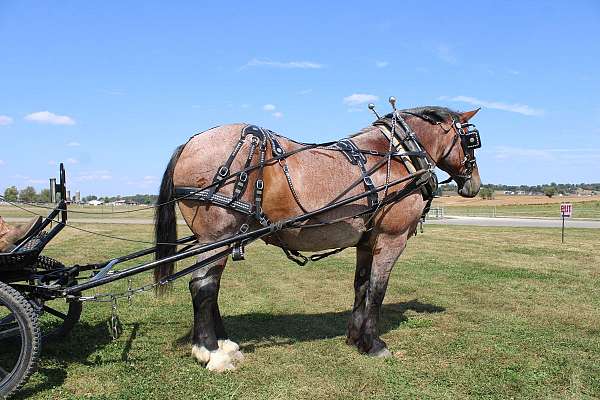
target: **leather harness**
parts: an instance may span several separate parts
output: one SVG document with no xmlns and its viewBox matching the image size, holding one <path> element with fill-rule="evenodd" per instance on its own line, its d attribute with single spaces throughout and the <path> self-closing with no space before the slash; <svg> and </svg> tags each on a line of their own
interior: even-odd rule
<svg viewBox="0 0 600 400">
<path fill-rule="evenodd" d="M 286 161 L 288 157 L 299 152 L 313 148 L 323 148 L 342 152 L 350 164 L 359 167 L 362 177 L 326 206 L 333 205 L 358 184 L 363 183 L 367 195 L 368 209 L 348 218 L 371 215 L 367 222 L 367 230 L 371 229 L 372 218 L 383 205 L 398 201 L 409 193 L 419 189 L 426 203 L 422 218 L 427 214 L 438 185 L 437 177 L 433 171 L 434 166 L 412 130 L 398 112 L 378 119 L 374 124 L 390 142 L 390 152 L 386 153 L 361 149 L 348 137 L 338 141 L 319 144 L 303 144 L 302 148 L 286 152 L 277 139 L 278 135 L 272 131 L 253 125 L 248 125 L 243 128 L 239 139 L 229 157 L 218 169 L 209 188 L 203 189 L 192 187 L 175 187 L 175 195 L 180 198 L 214 204 L 218 206 L 231 209 L 247 216 L 247 220 L 240 228 L 238 234 L 249 231 L 249 224 L 252 218 L 265 227 L 270 226 L 275 227 L 273 232 L 287 257 L 300 265 L 304 265 L 310 260 L 315 261 L 343 250 L 343 248 L 307 257 L 294 250 L 288 249 L 277 233 L 277 222 L 272 223 L 262 209 L 264 188 L 263 174 L 265 165 L 278 162 L 283 171 L 294 200 L 305 214 L 309 213 L 302 205 L 292 181 Z M 407 192 L 403 190 L 403 197 L 387 196 L 387 186 L 382 200 L 379 199 L 378 192 L 371 178 L 371 174 L 387 163 L 386 186 L 389 178 L 389 163 L 392 157 L 399 157 L 406 167 L 408 172 L 415 177 L 413 181 L 414 190 Z M 250 147 L 242 171 L 232 174 L 231 166 L 249 135 L 251 138 Z M 248 183 L 248 173 L 252 170 L 257 171 L 257 178 L 254 185 L 253 204 L 241 199 L 247 189 Z M 244 242 L 239 242 L 234 247 L 232 254 L 234 260 L 244 259 Z M 235 176 L 233 194 L 229 196 L 219 193 L 219 189 Z M 367 155 L 383 156 L 385 158 L 367 171 Z M 311 227 L 322 226 L 339 222 L 336 220 L 299 227 Z M 258 147 L 259 165 L 251 166 Z M 267 142 L 271 147 L 272 158 L 267 160 Z"/>
</svg>

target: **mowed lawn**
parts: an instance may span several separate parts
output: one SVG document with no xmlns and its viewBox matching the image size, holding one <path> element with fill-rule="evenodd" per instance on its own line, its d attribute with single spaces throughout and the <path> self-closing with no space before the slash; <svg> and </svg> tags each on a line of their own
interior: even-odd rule
<svg viewBox="0 0 600 400">
<path fill-rule="evenodd" d="M 354 253 L 350 250 L 302 268 L 286 260 L 278 248 L 257 243 L 247 248 L 247 261 L 229 263 L 222 282 L 220 306 L 230 337 L 240 343 L 246 358 L 237 371 L 221 374 L 209 373 L 190 357 L 189 333 L 193 314 L 185 279 L 177 282 L 171 295 L 157 300 L 151 292 L 135 297 L 131 306 L 122 301 L 118 310 L 125 329 L 120 339 L 112 341 L 106 328 L 111 308 L 106 304 L 85 303 L 82 322 L 68 340 L 45 344 L 40 368 L 17 398 L 40 399 L 310 399 L 497 398 L 600 398 L 600 230 L 567 230 L 566 244 L 561 244 L 559 229 L 491 228 L 447 226 L 425 226 L 425 233 L 410 240 L 409 245 L 393 272 L 383 310 L 381 333 L 395 357 L 388 359 L 374 359 L 362 355 L 344 343 L 346 325 L 353 298 Z M 84 263 L 98 261 L 137 249 L 140 245 L 112 241 L 67 229 L 48 248 L 46 253 L 67 263 Z M 134 239 L 151 240 L 151 225 L 85 225 L 89 229 Z M 126 289 L 126 281 L 98 291 Z M 151 280 L 148 274 L 136 280 L 139 285 Z"/>
</svg>

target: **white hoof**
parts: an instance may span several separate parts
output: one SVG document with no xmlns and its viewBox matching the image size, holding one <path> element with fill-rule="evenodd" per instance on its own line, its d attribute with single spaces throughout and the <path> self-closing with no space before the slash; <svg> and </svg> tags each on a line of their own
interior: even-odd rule
<svg viewBox="0 0 600 400">
<path fill-rule="evenodd" d="M 239 345 L 231 340 L 227 339 L 228 340 L 223 340 L 219 347 L 220 348 L 227 353 L 234 353 L 238 351 L 239 351 Z"/>
<path fill-rule="evenodd" d="M 231 358 L 235 361 L 239 362 L 243 361 L 245 357 L 244 356 L 242 352 L 238 350 L 233 353 L 230 353 Z"/>
<path fill-rule="evenodd" d="M 211 354 L 209 350 L 202 346 L 193 345 L 192 348 L 192 356 L 197 359 L 199 363 L 205 364 L 209 362 Z"/>
<path fill-rule="evenodd" d="M 217 372 L 221 372 L 229 370 L 234 370 L 235 366 L 233 364 L 232 359 L 229 354 L 220 349 L 210 352 L 210 360 L 206 366 L 208 370 Z"/>
</svg>

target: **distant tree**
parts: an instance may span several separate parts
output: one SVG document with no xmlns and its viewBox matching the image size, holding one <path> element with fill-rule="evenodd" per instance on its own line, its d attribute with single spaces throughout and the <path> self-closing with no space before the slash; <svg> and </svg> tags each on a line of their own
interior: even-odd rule
<svg viewBox="0 0 600 400">
<path fill-rule="evenodd" d="M 36 190 L 32 186 L 28 186 L 20 191 L 19 194 L 19 198 L 21 201 L 28 202 L 33 202 L 37 200 L 37 195 Z"/>
<path fill-rule="evenodd" d="M 557 190 L 555 186 L 548 186 L 550 187 L 545 187 L 543 191 L 546 196 L 550 198 L 557 194 Z"/>
<path fill-rule="evenodd" d="M 487 187 L 483 187 L 480 189 L 479 196 L 483 199 L 485 199 L 490 200 L 494 198 L 494 190 L 491 188 Z"/>
<path fill-rule="evenodd" d="M 37 197 L 37 201 L 45 203 L 49 203 L 51 200 L 50 190 L 46 188 L 41 190 Z"/>
<path fill-rule="evenodd" d="M 93 195 L 87 195 L 89 196 L 85 196 L 82 200 L 84 202 L 88 202 L 93 200 L 97 200 L 98 199 L 97 196 Z"/>
<path fill-rule="evenodd" d="M 15 186 L 11 186 L 11 187 L 6 188 L 4 192 L 4 199 L 7 201 L 17 201 L 18 197 L 18 191 L 16 187 Z"/>
</svg>

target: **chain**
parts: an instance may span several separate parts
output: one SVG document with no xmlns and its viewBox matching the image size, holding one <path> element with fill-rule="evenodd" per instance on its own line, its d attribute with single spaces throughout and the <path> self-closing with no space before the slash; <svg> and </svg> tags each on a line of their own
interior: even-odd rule
<svg viewBox="0 0 600 400">
<path fill-rule="evenodd" d="M 164 281 L 149 284 L 136 288 L 131 288 L 131 279 L 128 282 L 128 288 L 126 291 L 113 293 L 108 293 L 91 296 L 67 296 L 67 300 L 73 301 L 84 302 L 100 302 L 111 303 L 118 299 L 127 298 L 129 304 L 131 304 L 131 300 L 134 296 L 151 290 L 159 286 L 167 284 L 169 282 L 162 282 Z"/>
<path fill-rule="evenodd" d="M 119 338 L 123 331 L 123 327 L 118 315 L 118 300 L 121 299 L 126 298 L 129 306 L 131 305 L 133 296 L 152 290 L 158 286 L 167 284 L 169 282 L 163 281 L 149 284 L 135 288 L 131 288 L 132 280 L 128 278 L 128 290 L 121 292 L 101 294 L 92 296 L 66 296 L 69 301 L 88 302 L 111 303 L 111 316 L 107 323 L 111 337 L 115 340 Z"/>
</svg>

